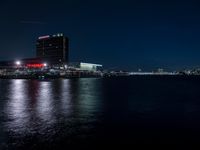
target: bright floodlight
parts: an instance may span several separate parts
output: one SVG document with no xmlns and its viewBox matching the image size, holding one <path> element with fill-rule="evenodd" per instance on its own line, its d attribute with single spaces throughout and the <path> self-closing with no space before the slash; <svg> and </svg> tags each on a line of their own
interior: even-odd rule
<svg viewBox="0 0 200 150">
<path fill-rule="evenodd" d="M 16 61 L 16 65 L 20 65 L 22 63 L 20 61 Z"/>
<path fill-rule="evenodd" d="M 45 68 L 47 65 L 46 63 L 43 64 Z"/>
</svg>

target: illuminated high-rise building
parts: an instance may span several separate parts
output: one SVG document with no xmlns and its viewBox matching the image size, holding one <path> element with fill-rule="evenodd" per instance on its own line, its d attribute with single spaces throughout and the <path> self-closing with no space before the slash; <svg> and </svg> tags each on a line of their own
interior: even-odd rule
<svg viewBox="0 0 200 150">
<path fill-rule="evenodd" d="M 66 37 L 61 33 L 54 35 L 51 36 L 49 35 L 39 37 L 36 44 L 36 54 L 37 58 L 39 58 L 45 60 L 50 63 L 53 64 L 67 63 L 68 61 L 69 45 L 69 41 L 67 37 Z"/>
</svg>

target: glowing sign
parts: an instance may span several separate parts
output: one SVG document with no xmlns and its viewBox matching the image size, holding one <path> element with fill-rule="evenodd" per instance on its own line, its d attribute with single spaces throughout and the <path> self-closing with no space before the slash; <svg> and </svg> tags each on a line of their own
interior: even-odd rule
<svg viewBox="0 0 200 150">
<path fill-rule="evenodd" d="M 45 39 L 51 37 L 48 35 L 44 36 L 42 36 L 37 39 Z"/>
<path fill-rule="evenodd" d="M 26 66 L 29 68 L 40 68 L 44 67 L 44 64 L 27 64 Z"/>
</svg>

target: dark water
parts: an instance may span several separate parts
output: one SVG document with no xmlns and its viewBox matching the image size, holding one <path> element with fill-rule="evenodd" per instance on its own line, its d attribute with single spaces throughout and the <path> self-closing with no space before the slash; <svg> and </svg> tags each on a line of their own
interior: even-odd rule
<svg viewBox="0 0 200 150">
<path fill-rule="evenodd" d="M 64 147 L 77 147 L 95 145 L 104 145 L 108 144 L 112 145 L 129 144 L 169 144 L 174 143 L 178 144 L 189 143 L 198 143 L 200 139 L 200 77 L 194 76 L 189 77 L 177 76 L 138 76 L 134 77 L 125 77 L 98 79 L 91 78 L 42 81 L 36 80 L 0 80 L 0 149 L 54 149 Z"/>
</svg>

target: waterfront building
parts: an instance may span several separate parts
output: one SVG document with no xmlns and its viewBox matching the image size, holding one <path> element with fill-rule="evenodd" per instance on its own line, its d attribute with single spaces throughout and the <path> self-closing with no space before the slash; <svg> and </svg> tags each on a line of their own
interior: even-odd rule
<svg viewBox="0 0 200 150">
<path fill-rule="evenodd" d="M 70 70 L 92 72 L 101 71 L 103 66 L 99 64 L 87 63 L 80 62 L 76 63 L 71 63 L 68 58 L 69 56 L 69 39 L 66 37 L 61 33 L 58 33 L 60 34 L 41 36 L 39 37 L 36 42 L 36 56 L 32 58 L 27 58 L 14 60 L 6 61 L 0 61 L 0 69 L 14 69 L 12 70 L 19 69 L 46 69 L 50 68 L 55 69 L 67 70 L 68 69 Z"/>
<path fill-rule="evenodd" d="M 57 64 L 68 63 L 69 49 L 69 42 L 68 38 L 63 35 L 62 33 L 57 33 L 59 34 L 51 35 L 41 36 L 37 39 L 36 46 L 36 57 L 44 60 L 50 64 Z"/>
<path fill-rule="evenodd" d="M 87 71 L 97 71 L 102 70 L 103 66 L 100 64 L 87 63 L 81 62 L 72 62 L 74 63 L 69 63 L 69 66 L 68 67 L 74 68 L 78 70 Z"/>
</svg>

